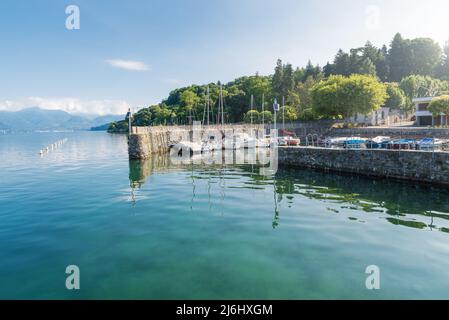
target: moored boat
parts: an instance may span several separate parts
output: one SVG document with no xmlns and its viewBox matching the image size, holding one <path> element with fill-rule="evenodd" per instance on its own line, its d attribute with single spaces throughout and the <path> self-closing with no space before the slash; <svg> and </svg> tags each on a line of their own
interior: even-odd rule
<svg viewBox="0 0 449 320">
<path fill-rule="evenodd" d="M 444 140 L 435 138 L 424 138 L 417 142 L 418 149 L 423 150 L 441 150 L 446 143 Z"/>
</svg>

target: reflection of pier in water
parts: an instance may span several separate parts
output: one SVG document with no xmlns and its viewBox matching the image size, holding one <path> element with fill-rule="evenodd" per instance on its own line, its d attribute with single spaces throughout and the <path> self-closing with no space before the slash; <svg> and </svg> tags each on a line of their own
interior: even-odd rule
<svg viewBox="0 0 449 320">
<path fill-rule="evenodd" d="M 226 150 L 189 157 L 156 154 L 147 160 L 130 160 L 129 165 L 130 170 L 129 177 L 132 188 L 140 188 L 146 181 L 151 174 L 156 173 L 161 173 L 179 170 L 185 170 L 194 168 L 199 166 L 203 169 L 211 172 L 218 171 L 223 168 L 237 166 L 253 166 L 254 169 L 260 169 L 267 168 L 270 164 L 270 149 L 255 149 L 251 150 L 243 149 L 238 151 L 232 150 Z M 262 174 L 268 170 L 263 171 Z"/>
<path fill-rule="evenodd" d="M 224 159 L 225 155 L 221 154 L 212 161 L 205 156 L 184 161 L 172 160 L 167 156 L 156 155 L 147 161 L 137 160 L 130 161 L 130 171 L 129 176 L 132 189 L 140 189 L 150 178 L 151 174 L 175 171 L 191 172 L 192 182 L 192 205 L 195 198 L 195 187 L 198 180 L 208 179 L 208 192 L 210 192 L 210 181 L 219 186 L 220 198 L 224 200 L 226 193 L 226 189 L 237 188 L 231 185 L 236 173 L 248 178 L 237 187 L 252 190 L 272 190 L 274 195 L 273 210 L 274 214 L 273 223 L 273 229 L 280 224 L 280 212 L 284 205 L 293 208 L 304 198 L 321 201 L 330 213 L 337 214 L 346 214 L 348 219 L 355 222 L 365 222 L 361 212 L 371 215 L 376 215 L 394 225 L 426 230 L 437 230 L 449 233 L 449 191 L 442 189 L 424 185 L 415 185 L 407 182 L 373 179 L 353 175 L 319 172 L 294 169 L 280 169 L 275 176 L 268 176 L 261 174 L 261 170 L 264 166 L 259 163 L 220 163 L 220 159 Z M 349 212 L 354 211 L 354 216 Z"/>
<path fill-rule="evenodd" d="M 192 196 L 190 209 L 193 210 L 193 203 L 195 199 L 196 181 L 207 179 L 207 190 L 210 210 L 212 209 L 211 194 L 211 186 L 215 184 L 219 187 L 220 202 L 222 205 L 226 195 L 226 189 L 233 187 L 226 184 L 226 180 L 234 180 L 235 171 L 250 178 L 250 182 L 244 183 L 244 188 L 251 189 L 264 189 L 268 186 L 274 186 L 276 168 L 273 167 L 273 157 L 278 152 L 268 149 L 243 149 L 239 150 L 228 150 L 218 151 L 211 153 L 186 157 L 175 155 L 165 155 L 156 154 L 147 160 L 129 160 L 129 177 L 131 189 L 131 195 L 133 206 L 136 204 L 136 192 L 149 182 L 152 174 L 161 173 L 168 173 L 176 171 L 191 172 Z M 279 215 L 279 211 L 277 207 L 277 194 L 274 195 L 275 217 L 273 223 L 273 227 L 278 226 Z M 272 189 L 276 193 L 276 187 Z"/>
</svg>

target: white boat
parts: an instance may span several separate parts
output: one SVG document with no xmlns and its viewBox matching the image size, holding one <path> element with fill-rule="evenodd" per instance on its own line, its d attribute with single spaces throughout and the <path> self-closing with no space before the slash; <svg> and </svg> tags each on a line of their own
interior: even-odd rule
<svg viewBox="0 0 449 320">
<path fill-rule="evenodd" d="M 260 139 L 256 139 L 256 147 L 259 148 L 270 148 L 270 140 L 265 138 L 258 138 Z"/>
<path fill-rule="evenodd" d="M 433 138 L 424 138 L 417 143 L 419 147 L 419 149 L 424 150 L 438 150 L 442 148 L 447 142 L 441 139 Z"/>
<path fill-rule="evenodd" d="M 257 142 L 255 138 L 247 134 L 244 134 L 243 137 L 243 145 L 245 149 L 252 149 L 256 148 L 256 146 Z"/>
<path fill-rule="evenodd" d="M 184 156 L 187 154 L 191 156 L 202 153 L 202 145 L 198 143 L 187 141 L 181 141 L 171 147 L 171 151 L 179 156 Z"/>
<path fill-rule="evenodd" d="M 325 139 L 325 143 L 326 147 L 333 147 L 331 146 L 338 147 L 342 147 L 349 141 L 357 141 L 362 139 L 359 137 L 338 137 L 336 138 L 327 138 Z"/>
</svg>

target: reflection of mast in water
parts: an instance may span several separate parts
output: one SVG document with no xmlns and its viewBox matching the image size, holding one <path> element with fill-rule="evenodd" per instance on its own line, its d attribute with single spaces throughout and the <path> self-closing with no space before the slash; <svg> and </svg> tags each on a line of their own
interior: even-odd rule
<svg viewBox="0 0 449 320">
<path fill-rule="evenodd" d="M 192 196 L 191 201 L 190 210 L 193 211 L 193 203 L 196 195 L 195 194 L 196 187 L 194 178 L 193 169 L 193 163 L 192 161 L 191 167 L 191 171 L 192 187 Z"/>
<path fill-rule="evenodd" d="M 278 207 L 278 203 L 276 187 L 276 175 L 274 175 L 273 178 L 273 187 L 274 197 L 275 213 L 274 218 L 272 224 L 273 229 L 276 229 L 279 225 L 280 213 Z"/>
<path fill-rule="evenodd" d="M 224 158 L 223 160 L 223 165 L 220 171 L 220 187 L 221 203 L 220 207 L 221 209 L 221 213 L 223 216 L 223 204 L 225 196 L 225 192 L 226 184 L 225 178 L 223 178 L 223 173 L 225 172 L 226 168 L 226 164 Z"/>
<path fill-rule="evenodd" d="M 135 188 L 134 184 L 131 180 L 130 184 L 131 190 L 131 202 L 133 209 L 136 205 Z"/>
<path fill-rule="evenodd" d="M 210 190 L 211 192 L 211 174 L 208 174 L 208 196 L 209 212 L 213 211 L 212 210 L 211 195 Z"/>
</svg>

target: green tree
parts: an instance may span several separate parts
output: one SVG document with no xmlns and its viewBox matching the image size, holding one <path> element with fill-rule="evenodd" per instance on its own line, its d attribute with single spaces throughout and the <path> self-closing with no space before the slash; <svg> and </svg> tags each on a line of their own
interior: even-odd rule
<svg viewBox="0 0 449 320">
<path fill-rule="evenodd" d="M 132 124 L 135 126 L 150 126 L 152 123 L 152 114 L 149 108 L 142 108 L 144 109 L 140 109 L 135 115 L 134 113 Z"/>
<path fill-rule="evenodd" d="M 335 66 L 332 64 L 328 62 L 327 63 L 323 68 L 323 76 L 326 78 L 328 78 L 330 75 L 335 74 Z"/>
<path fill-rule="evenodd" d="M 388 50 L 386 46 L 384 45 L 379 51 L 379 56 L 377 61 L 375 61 L 376 70 L 377 72 L 377 76 L 383 81 L 388 81 L 388 80 L 390 76 L 390 67 L 388 61 Z"/>
<path fill-rule="evenodd" d="M 410 49 L 412 53 L 412 68 L 411 73 L 414 74 L 425 75 L 432 76 L 436 74 L 437 68 L 442 64 L 443 55 L 441 47 L 435 42 L 431 39 L 427 38 L 419 38 L 411 40 L 410 45 Z"/>
<path fill-rule="evenodd" d="M 282 62 L 282 60 L 278 59 L 276 65 L 275 70 L 272 81 L 272 87 L 274 96 L 278 99 L 282 96 L 284 81 L 284 77 L 283 73 L 284 69 Z"/>
<path fill-rule="evenodd" d="M 251 122 L 255 124 L 259 123 L 262 121 L 260 120 L 261 114 L 256 110 L 251 110 L 247 112 L 244 117 L 244 122 L 247 123 L 251 123 Z"/>
<path fill-rule="evenodd" d="M 279 98 L 285 97 L 289 94 L 287 93 L 292 90 L 295 84 L 294 79 L 293 68 L 291 64 L 286 64 L 284 67 L 283 73 L 282 86 L 281 95 Z"/>
<path fill-rule="evenodd" d="M 287 98 L 287 104 L 295 108 L 297 114 L 300 115 L 304 110 L 312 107 L 311 95 L 310 90 L 317 82 L 313 77 L 309 77 L 305 82 L 301 82 L 297 84 L 295 88 L 290 92 Z"/>
<path fill-rule="evenodd" d="M 401 81 L 405 77 L 412 73 L 412 54 L 410 45 L 410 41 L 403 39 L 400 33 L 397 33 L 391 43 L 390 49 L 388 53 L 388 58 L 390 69 L 390 81 L 397 82 Z"/>
<path fill-rule="evenodd" d="M 273 115 L 270 111 L 266 110 L 265 111 L 260 113 L 259 121 L 261 124 L 262 120 L 262 118 L 265 123 L 265 124 L 269 124 L 273 123 L 273 119 L 274 119 Z"/>
<path fill-rule="evenodd" d="M 315 113 L 326 117 L 343 118 L 348 118 L 357 114 L 368 114 L 384 105 L 387 98 L 387 90 L 386 85 L 381 83 L 376 77 L 364 75 L 351 75 L 350 77 L 338 76 L 332 76 L 327 80 L 316 84 L 312 89 L 312 103 Z"/>
<path fill-rule="evenodd" d="M 428 109 L 435 117 L 442 115 L 444 115 L 449 116 L 449 95 L 445 95 L 432 99 Z"/>
<path fill-rule="evenodd" d="M 406 109 L 409 105 L 407 98 L 407 97 L 404 92 L 399 86 L 399 84 L 395 83 L 387 83 L 387 90 L 388 98 L 385 103 L 384 106 L 393 110 L 397 110 L 410 111 Z"/>
<path fill-rule="evenodd" d="M 307 79 L 312 78 L 316 80 L 320 80 L 324 77 L 322 69 L 319 65 L 314 66 L 310 60 L 309 60 L 307 65 L 305 69 L 304 70 L 303 75 L 302 82 L 305 82 Z"/>
<path fill-rule="evenodd" d="M 340 49 L 334 59 L 333 72 L 333 74 L 338 75 L 349 76 L 351 73 L 351 60 L 349 54 L 345 53 L 344 51 Z"/>
<path fill-rule="evenodd" d="M 277 112 L 277 120 L 279 123 L 283 121 L 283 120 L 291 122 L 291 121 L 295 121 L 298 119 L 298 115 L 294 107 L 288 106 L 284 106 L 280 108 L 279 112 Z"/>
<path fill-rule="evenodd" d="M 404 92 L 410 101 L 415 98 L 433 96 L 437 96 L 449 91 L 449 82 L 437 79 L 427 76 L 412 75 L 403 79 L 400 83 L 400 87 Z"/>
<path fill-rule="evenodd" d="M 449 41 L 447 41 L 444 48 L 444 56 L 442 64 L 439 71 L 439 77 L 443 80 L 445 80 L 449 81 Z"/>
</svg>

